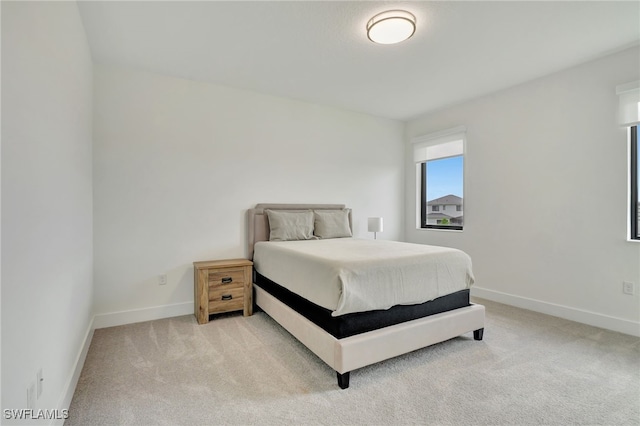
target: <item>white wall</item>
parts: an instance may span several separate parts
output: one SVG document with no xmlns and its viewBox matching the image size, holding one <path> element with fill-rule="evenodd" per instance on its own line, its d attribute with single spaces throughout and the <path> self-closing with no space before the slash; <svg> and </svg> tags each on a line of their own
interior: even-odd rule
<svg viewBox="0 0 640 426">
<path fill-rule="evenodd" d="M 403 123 L 281 98 L 181 79 L 104 66 L 95 64 L 94 178 L 95 304 L 98 326 L 116 324 L 125 321 L 192 312 L 193 294 L 192 261 L 245 257 L 246 210 L 261 202 L 296 203 L 344 203 L 353 208 L 355 236 L 371 238 L 366 226 L 367 216 L 384 216 L 385 231 L 380 238 L 401 239 L 403 230 L 404 170 Z M 168 285 L 158 286 L 159 274 L 168 274 Z"/>
<path fill-rule="evenodd" d="M 91 119 L 92 113 L 92 66 L 89 48 L 75 2 L 38 3 L 34 2 L 2 2 L 2 212 L 1 216 L 2 240 L 2 409 L 26 408 L 26 391 L 28 384 L 35 383 L 37 369 L 41 367 L 44 374 L 43 393 L 36 403 L 36 408 L 48 409 L 67 408 L 75 385 L 74 371 L 90 329 L 92 302 L 92 181 Z"/>
<path fill-rule="evenodd" d="M 626 131 L 617 126 L 617 98 L 614 86 L 638 79 L 640 72 L 639 48 L 634 48 L 553 75 L 407 122 L 407 139 L 462 125 L 467 126 L 467 141 L 464 214 L 466 227 L 462 233 L 415 229 L 415 170 L 411 156 L 411 143 L 407 142 L 406 165 L 406 236 L 409 241 L 462 248 L 472 256 L 477 281 L 478 295 L 634 334 L 639 334 L 639 297 L 622 294 L 623 279 L 640 285 L 640 244 L 626 241 L 627 227 L 627 154 Z"/>
</svg>

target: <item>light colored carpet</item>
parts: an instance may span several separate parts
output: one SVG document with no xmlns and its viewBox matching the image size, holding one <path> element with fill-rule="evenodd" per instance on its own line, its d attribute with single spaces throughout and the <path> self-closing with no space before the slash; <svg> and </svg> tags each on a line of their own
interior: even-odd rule
<svg viewBox="0 0 640 426">
<path fill-rule="evenodd" d="M 337 386 L 335 373 L 263 312 L 246 318 L 239 314 L 222 315 L 206 325 L 198 325 L 193 315 L 96 330 L 70 409 L 70 417 L 64 425 L 110 425 L 329 424 L 520 425 L 640 425 L 640 339 L 488 301 L 475 300 L 488 308 L 484 341 L 474 341 L 470 334 L 352 372 L 350 388 L 342 391 Z"/>
</svg>

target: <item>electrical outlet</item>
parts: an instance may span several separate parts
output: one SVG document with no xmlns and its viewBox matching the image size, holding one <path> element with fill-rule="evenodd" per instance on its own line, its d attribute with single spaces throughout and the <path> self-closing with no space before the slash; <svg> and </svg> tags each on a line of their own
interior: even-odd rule
<svg viewBox="0 0 640 426">
<path fill-rule="evenodd" d="M 36 386 L 35 382 L 33 382 L 28 386 L 27 391 L 27 409 L 35 409 L 36 390 Z"/>
<path fill-rule="evenodd" d="M 167 275 L 165 274 L 161 274 L 163 275 L 160 275 L 158 281 L 160 286 L 161 285 L 166 285 L 167 283 Z"/>
<path fill-rule="evenodd" d="M 38 400 L 41 396 L 43 391 L 43 381 L 44 381 L 42 368 L 41 368 L 37 371 L 36 380 L 36 385 L 37 391 L 36 395 Z"/>
<path fill-rule="evenodd" d="M 629 295 L 634 295 L 635 293 L 635 288 L 634 283 L 624 281 L 623 284 L 623 293 Z"/>
</svg>

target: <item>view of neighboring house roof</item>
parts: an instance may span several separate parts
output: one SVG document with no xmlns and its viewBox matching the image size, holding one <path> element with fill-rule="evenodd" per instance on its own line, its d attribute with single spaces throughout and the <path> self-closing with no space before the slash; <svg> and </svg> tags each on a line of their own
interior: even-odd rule
<svg viewBox="0 0 640 426">
<path fill-rule="evenodd" d="M 427 202 L 427 205 L 462 205 L 463 198 L 450 194 L 448 195 L 444 196 Z"/>
</svg>

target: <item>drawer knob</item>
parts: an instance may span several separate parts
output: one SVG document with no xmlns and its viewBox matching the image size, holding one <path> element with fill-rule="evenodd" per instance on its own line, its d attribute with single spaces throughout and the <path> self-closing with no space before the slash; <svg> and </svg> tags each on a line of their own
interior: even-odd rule
<svg viewBox="0 0 640 426">
<path fill-rule="evenodd" d="M 222 296 L 221 300 L 224 301 L 230 300 L 232 299 L 232 295 L 222 295 Z"/>
<path fill-rule="evenodd" d="M 227 284 L 232 282 L 233 281 L 232 277 L 223 277 L 221 281 L 223 285 L 224 284 Z"/>
</svg>

